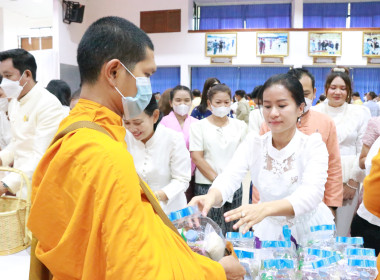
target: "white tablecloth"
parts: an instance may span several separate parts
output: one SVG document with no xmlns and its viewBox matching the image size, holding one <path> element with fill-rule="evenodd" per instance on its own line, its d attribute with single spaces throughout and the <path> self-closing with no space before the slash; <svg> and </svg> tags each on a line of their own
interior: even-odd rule
<svg viewBox="0 0 380 280">
<path fill-rule="evenodd" d="M 15 254 L 4 256 L 0 256 L 0 280 L 28 280 L 29 278 L 30 251 L 30 247 L 22 251 Z"/>
</svg>

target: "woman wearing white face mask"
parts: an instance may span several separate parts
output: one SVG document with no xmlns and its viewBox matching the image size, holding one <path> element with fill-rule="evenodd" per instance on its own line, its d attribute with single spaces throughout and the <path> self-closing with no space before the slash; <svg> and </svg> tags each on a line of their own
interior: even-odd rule
<svg viewBox="0 0 380 280">
<path fill-rule="evenodd" d="M 169 114 L 162 118 L 160 125 L 162 125 L 182 133 L 186 144 L 187 149 L 189 149 L 189 141 L 190 125 L 199 120 L 195 118 L 190 116 L 189 113 L 192 103 L 193 96 L 189 88 L 185 86 L 178 85 L 171 90 L 169 102 L 172 110 Z M 186 192 L 186 197 L 189 202 L 193 196 L 194 189 L 193 182 Z M 191 171 L 192 177 L 192 183 L 195 169 L 195 165 L 192 161 Z"/>
<path fill-rule="evenodd" d="M 164 211 L 168 214 L 186 207 L 187 201 L 186 202 L 185 192 L 188 187 L 191 176 L 191 167 L 190 154 L 186 148 L 185 143 L 181 134 L 173 130 L 158 124 L 160 115 L 157 103 L 153 96 L 149 103 L 142 113 L 135 117 L 124 122 L 127 129 L 125 140 L 127 144 L 128 150 L 132 155 L 137 172 L 144 181 L 150 186 L 160 203 Z"/>
<path fill-rule="evenodd" d="M 206 194 L 212 183 L 215 179 L 225 168 L 239 145 L 243 140 L 246 134 L 247 128 L 246 122 L 226 117 L 230 111 L 231 99 L 231 91 L 227 86 L 218 84 L 208 90 L 208 104 L 212 111 L 212 115 L 191 125 L 190 130 L 190 145 L 191 157 L 197 168 L 195 175 L 195 195 L 199 195 Z M 220 225 L 224 233 L 232 230 L 232 223 L 225 223 L 223 216 L 225 212 L 240 206 L 242 201 L 242 187 L 235 192 L 232 203 L 226 203 L 222 208 L 210 210 L 209 216 Z"/>
</svg>

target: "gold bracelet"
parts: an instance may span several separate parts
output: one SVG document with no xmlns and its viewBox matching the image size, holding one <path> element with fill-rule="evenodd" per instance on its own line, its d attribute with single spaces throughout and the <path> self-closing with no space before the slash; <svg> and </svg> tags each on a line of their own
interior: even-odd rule
<svg viewBox="0 0 380 280">
<path fill-rule="evenodd" d="M 350 188 L 356 190 L 358 190 L 358 187 L 355 187 L 351 186 L 347 181 L 346 185 Z"/>
</svg>

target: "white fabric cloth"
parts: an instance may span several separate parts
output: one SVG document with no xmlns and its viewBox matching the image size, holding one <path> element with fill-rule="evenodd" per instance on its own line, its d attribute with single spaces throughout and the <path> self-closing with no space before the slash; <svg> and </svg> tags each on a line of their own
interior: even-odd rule
<svg viewBox="0 0 380 280">
<path fill-rule="evenodd" d="M 4 111 L 0 111 L 0 146 L 1 150 L 5 148 L 10 142 L 12 137 L 10 123 L 6 114 Z"/>
<path fill-rule="evenodd" d="M 360 168 L 359 161 L 362 145 L 362 138 L 365 132 L 368 122 L 371 117 L 369 110 L 365 106 L 361 106 L 344 103 L 341 107 L 332 107 L 327 104 L 329 103 L 323 103 L 318 106 L 313 107 L 314 110 L 327 114 L 333 119 L 336 126 L 339 146 L 340 148 L 343 182 L 344 183 L 348 182 L 350 178 L 361 183 L 365 176 L 365 171 Z M 337 234 L 340 236 L 346 236 L 349 234 L 350 226 L 358 204 L 359 195 L 359 191 L 357 191 L 353 199 L 344 201 L 342 207 L 337 208 Z"/>
<path fill-rule="evenodd" d="M 149 186 L 154 191 L 163 190 L 168 198 L 168 202 L 160 202 L 165 213 L 169 213 L 186 207 L 187 202 L 185 192 L 189 185 L 191 178 L 191 163 L 189 151 L 187 150 L 184 139 L 182 134 L 162 125 L 158 125 L 153 135 L 145 144 L 141 141 L 136 140 L 132 134 L 127 130 L 125 139 L 128 147 L 128 150 L 132 155 L 137 172 L 140 176 Z"/>
<path fill-rule="evenodd" d="M 62 105 L 64 114 L 64 117 L 67 117 L 69 115 L 70 111 L 70 107 L 68 106 Z"/>
<path fill-rule="evenodd" d="M 368 100 L 370 101 L 365 102 L 363 105 L 367 107 L 370 111 L 372 117 L 376 117 L 380 115 L 380 109 L 377 103 L 373 100 Z"/>
<path fill-rule="evenodd" d="M 371 117 L 369 110 L 364 106 L 359 106 L 345 103 L 339 107 L 332 107 L 327 104 L 329 103 L 323 103 L 319 105 L 312 107 L 312 109 L 328 115 L 333 119 L 336 126 L 342 164 L 343 182 L 346 183 L 349 179 L 353 179 L 358 182 L 362 182 L 366 173 L 359 167 L 359 158 L 362 146 L 362 138 L 365 132 L 368 122 Z"/>
<path fill-rule="evenodd" d="M 16 99 L 12 99 L 9 104 L 8 110 L 9 118 L 11 124 L 12 138 L 8 146 L 0 152 L 0 157 L 4 166 L 9 166 L 13 161 L 13 167 L 22 170 L 27 176 L 31 180 L 35 169 L 40 160 L 54 136 L 63 117 L 63 111 L 61 103 L 58 99 L 39 84 L 38 83 L 19 101 Z M 18 192 L 21 181 L 20 175 L 12 173 L 1 180 L 10 188 L 13 193 Z"/>
<path fill-rule="evenodd" d="M 250 132 L 254 131 L 258 136 L 260 133 L 260 129 L 265 120 L 264 120 L 262 107 L 257 108 L 259 109 L 254 109 L 254 110 L 250 112 L 249 119 L 249 127 L 248 131 Z"/>
<path fill-rule="evenodd" d="M 223 127 L 214 126 L 210 121 L 206 118 L 194 123 L 190 127 L 190 136 L 189 151 L 204 151 L 204 158 L 217 174 L 221 174 L 226 167 L 241 142 L 242 142 L 246 135 L 247 130 L 247 126 L 245 122 L 237 119 L 228 118 L 228 124 Z M 212 182 L 207 179 L 198 169 L 196 169 L 195 176 L 195 182 L 199 184 L 211 184 Z"/>
<path fill-rule="evenodd" d="M 320 134 L 316 133 L 308 136 L 296 130 L 295 135 L 286 147 L 280 150 L 275 149 L 272 144 L 272 135 L 270 131 L 261 137 L 251 132 L 239 147 L 223 174 L 217 177 L 212 186 L 222 192 L 223 204 L 227 201 L 231 201 L 234 193 L 239 187 L 247 171 L 251 173 L 251 178 L 260 195 L 260 203 L 265 202 L 286 199 L 290 202 L 294 209 L 295 217 L 268 217 L 254 226 L 255 235 L 262 240 L 277 240 L 282 233 L 282 225 L 289 225 L 296 240 L 302 243 L 310 231 L 310 226 L 321 224 L 330 224 L 334 223 L 333 215 L 326 205 L 322 202 L 327 175 L 328 163 L 328 152 Z"/>
</svg>

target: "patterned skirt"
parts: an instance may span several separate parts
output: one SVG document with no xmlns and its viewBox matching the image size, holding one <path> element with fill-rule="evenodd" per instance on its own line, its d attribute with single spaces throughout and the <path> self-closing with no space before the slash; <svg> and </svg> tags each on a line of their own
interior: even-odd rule
<svg viewBox="0 0 380 280">
<path fill-rule="evenodd" d="M 237 230 L 233 230 L 233 225 L 238 221 L 234 221 L 226 223 L 224 217 L 224 213 L 236 208 L 240 207 L 242 204 L 242 185 L 234 194 L 232 203 L 227 202 L 220 208 L 213 208 L 209 211 L 208 216 L 210 218 L 220 226 L 225 237 L 226 232 L 239 231 Z M 199 184 L 195 183 L 194 194 L 195 196 L 208 194 L 207 193 L 211 185 L 207 184 Z"/>
</svg>

